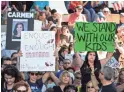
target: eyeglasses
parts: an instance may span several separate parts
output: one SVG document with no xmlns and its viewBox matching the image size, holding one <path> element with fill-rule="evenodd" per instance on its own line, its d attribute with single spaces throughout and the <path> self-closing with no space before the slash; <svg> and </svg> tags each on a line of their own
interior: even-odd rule
<svg viewBox="0 0 124 92">
<path fill-rule="evenodd" d="M 103 11 L 104 13 L 108 13 L 110 11 Z"/>
<path fill-rule="evenodd" d="M 28 92 L 25 90 L 18 90 L 15 92 Z"/>
<path fill-rule="evenodd" d="M 33 77 L 34 75 L 37 76 L 39 74 L 37 73 L 30 73 Z"/>
<path fill-rule="evenodd" d="M 87 86 L 87 88 L 95 88 L 92 86 Z"/>
<path fill-rule="evenodd" d="M 74 77 L 77 79 L 81 79 L 81 77 Z"/>
</svg>

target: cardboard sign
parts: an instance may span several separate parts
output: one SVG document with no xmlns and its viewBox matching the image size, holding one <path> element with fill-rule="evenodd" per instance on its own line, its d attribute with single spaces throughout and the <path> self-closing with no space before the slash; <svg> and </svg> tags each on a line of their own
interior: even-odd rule
<svg viewBox="0 0 124 92">
<path fill-rule="evenodd" d="M 114 50 L 114 43 L 115 33 L 116 27 L 115 23 L 91 23 L 77 22 L 75 26 L 75 50 L 78 51 L 104 51 L 113 52 Z"/>
<path fill-rule="evenodd" d="M 119 24 L 120 22 L 120 15 L 118 14 L 110 14 L 107 18 L 107 20 L 105 21 L 110 22 L 116 22 L 116 24 Z"/>
<path fill-rule="evenodd" d="M 19 50 L 20 48 L 21 35 L 21 31 L 33 31 L 34 27 L 34 14 L 30 12 L 8 12 L 7 17 L 8 17 L 7 20 L 7 34 L 6 38 L 7 36 L 6 41 L 6 49 L 11 50 Z"/>
<path fill-rule="evenodd" d="M 55 71 L 55 59 L 54 55 L 55 47 L 55 32 L 53 31 L 41 31 L 43 32 L 39 31 L 22 31 L 21 36 L 22 40 L 21 38 L 21 49 L 23 53 L 23 55 L 20 59 L 20 71 Z"/>
</svg>

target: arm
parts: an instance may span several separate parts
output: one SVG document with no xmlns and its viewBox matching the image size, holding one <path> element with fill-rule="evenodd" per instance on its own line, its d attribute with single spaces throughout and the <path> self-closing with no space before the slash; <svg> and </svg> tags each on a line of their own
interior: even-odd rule
<svg viewBox="0 0 124 92">
<path fill-rule="evenodd" d="M 57 20 L 58 18 L 57 26 L 60 27 L 61 26 L 61 22 L 62 18 L 61 20 L 62 16 L 59 14 L 58 13 L 58 17 Z"/>
<path fill-rule="evenodd" d="M 50 75 L 50 72 L 46 72 L 42 77 L 42 82 L 45 83 Z"/>
<path fill-rule="evenodd" d="M 60 80 L 57 78 L 53 72 L 51 72 L 50 75 L 53 80 L 57 86 L 58 85 L 59 85 Z"/>
<path fill-rule="evenodd" d="M 73 25 L 75 24 L 73 24 L 69 22 L 68 21 L 68 26 L 71 27 L 75 26 Z"/>
<path fill-rule="evenodd" d="M 72 1 L 70 1 L 70 4 L 74 6 L 75 8 L 76 6 L 76 4 Z"/>
<path fill-rule="evenodd" d="M 13 7 L 15 11 L 19 11 L 14 4 L 13 6 L 12 4 L 12 8 Z"/>
<path fill-rule="evenodd" d="M 89 2 L 87 1 L 84 3 L 82 2 L 83 7 Z"/>
<path fill-rule="evenodd" d="M 93 8 L 94 4 L 95 1 L 91 1 L 91 5 Z"/>
<path fill-rule="evenodd" d="M 96 91 L 100 90 L 99 89 L 98 84 L 99 84 L 94 73 L 94 68 L 90 68 L 92 69 L 91 74 L 91 80 Z"/>
<path fill-rule="evenodd" d="M 1 8 L 1 14 L 3 14 L 4 10 L 5 12 L 8 7 L 8 2 L 6 0 L 6 5 L 4 9 L 2 10 Z"/>
<path fill-rule="evenodd" d="M 41 12 L 41 11 L 37 5 L 34 6 L 36 11 Z"/>
<path fill-rule="evenodd" d="M 117 91 L 117 92 L 121 92 L 124 91 L 124 83 L 116 87 Z"/>
<path fill-rule="evenodd" d="M 24 7 L 23 11 L 26 11 L 26 4 L 24 4 L 23 7 Z"/>
<path fill-rule="evenodd" d="M 113 55 L 113 52 L 107 52 L 106 58 L 101 60 L 100 61 L 102 65 L 104 65 L 110 60 Z"/>
<path fill-rule="evenodd" d="M 120 53 L 124 54 L 124 48 L 121 46 L 119 46 L 118 42 L 115 42 L 116 46 Z"/>
<path fill-rule="evenodd" d="M 87 22 L 86 17 L 87 16 L 83 15 L 83 22 Z"/>
<path fill-rule="evenodd" d="M 73 27 L 75 23 L 72 23 L 73 15 L 72 13 L 69 17 L 68 24 L 69 27 Z"/>
</svg>

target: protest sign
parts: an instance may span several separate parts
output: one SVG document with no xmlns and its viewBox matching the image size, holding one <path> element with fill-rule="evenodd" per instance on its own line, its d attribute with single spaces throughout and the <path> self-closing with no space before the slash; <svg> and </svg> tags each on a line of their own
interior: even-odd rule
<svg viewBox="0 0 124 92">
<path fill-rule="evenodd" d="M 36 20 L 34 20 L 34 30 L 37 31 L 42 31 L 42 21 Z"/>
<path fill-rule="evenodd" d="M 23 55 L 20 59 L 20 71 L 55 71 L 55 59 L 54 55 L 55 47 L 55 32 L 53 31 L 41 31 L 43 32 L 39 31 L 23 31 L 21 34 L 21 49 L 23 53 Z"/>
<path fill-rule="evenodd" d="M 113 56 L 107 63 L 106 66 L 109 66 L 113 68 L 120 68 L 120 64 L 119 63 Z"/>
<path fill-rule="evenodd" d="M 82 22 L 77 22 L 75 25 L 75 29 L 74 27 L 75 33 L 75 51 L 104 51 L 113 52 L 114 50 L 114 43 L 115 33 L 116 27 L 115 23 L 100 23 L 92 22 L 94 23 Z"/>
<path fill-rule="evenodd" d="M 6 32 L 1 32 L 1 50 L 5 49 L 6 43 Z"/>
<path fill-rule="evenodd" d="M 6 38 L 7 36 L 6 41 L 6 49 L 11 50 L 19 50 L 20 48 L 21 35 L 21 31 L 33 31 L 34 27 L 34 14 L 30 12 L 8 12 L 7 17 L 8 17 L 7 20 L 7 34 Z"/>
</svg>

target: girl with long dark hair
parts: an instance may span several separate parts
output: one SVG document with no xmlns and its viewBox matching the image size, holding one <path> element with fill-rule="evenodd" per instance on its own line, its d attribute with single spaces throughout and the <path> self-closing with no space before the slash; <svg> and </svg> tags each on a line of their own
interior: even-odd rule
<svg viewBox="0 0 124 92">
<path fill-rule="evenodd" d="M 82 81 L 82 92 L 86 92 L 86 84 L 91 80 L 93 82 L 94 88 L 98 90 L 99 89 L 98 84 L 100 84 L 100 81 L 98 77 L 99 75 L 99 73 L 101 69 L 101 65 L 102 65 L 106 64 L 113 54 L 114 53 L 107 53 L 106 58 L 101 60 L 98 59 L 98 55 L 97 52 L 91 51 L 87 52 L 87 53 L 85 57 L 85 60 L 81 68 L 80 68 L 82 76 L 81 83 Z"/>
</svg>

